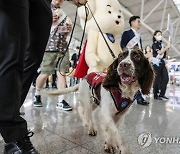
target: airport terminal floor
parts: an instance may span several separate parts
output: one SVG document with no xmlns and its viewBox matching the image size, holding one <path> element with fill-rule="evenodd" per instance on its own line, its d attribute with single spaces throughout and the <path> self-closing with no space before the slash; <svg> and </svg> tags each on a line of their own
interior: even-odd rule
<svg viewBox="0 0 180 154">
<path fill-rule="evenodd" d="M 82 122 L 77 112 L 77 107 L 78 103 L 77 98 L 78 93 L 72 93 L 67 95 L 67 100 L 73 107 L 73 111 L 68 112 L 56 109 L 56 105 L 58 97 L 56 96 L 46 97 L 48 96 L 43 95 L 43 107 L 38 108 L 33 106 L 32 102 L 34 95 L 34 88 L 32 87 L 24 104 L 22 109 L 25 113 L 24 118 L 28 121 L 28 125 L 30 130 L 34 131 L 34 135 L 31 139 L 34 145 L 39 151 L 42 154 L 101 154 L 105 153 L 103 148 L 104 142 L 102 139 L 102 135 L 99 130 L 96 137 L 92 137 L 88 135 L 86 127 L 83 127 Z M 179 154 L 180 152 L 179 147 L 180 149 L 179 141 L 180 143 L 180 125 L 179 121 L 180 117 L 180 87 L 168 86 L 167 95 L 171 98 L 167 101 L 155 101 L 151 95 L 147 100 L 151 101 L 149 106 L 138 105 L 135 101 L 129 113 L 125 118 L 125 122 L 119 128 L 120 133 L 123 137 L 125 141 L 129 146 L 132 154 Z M 4 144 L 2 138 L 0 140 L 0 153 L 2 153 Z M 149 136 L 147 141 L 141 141 L 143 135 L 145 137 Z"/>
</svg>

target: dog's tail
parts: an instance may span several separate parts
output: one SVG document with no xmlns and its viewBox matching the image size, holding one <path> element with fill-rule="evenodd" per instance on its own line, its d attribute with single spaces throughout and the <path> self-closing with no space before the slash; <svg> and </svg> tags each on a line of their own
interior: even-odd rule
<svg viewBox="0 0 180 154">
<path fill-rule="evenodd" d="M 62 95 L 77 91 L 79 88 L 79 84 L 76 85 L 68 88 L 67 88 L 60 90 L 46 91 L 48 90 L 44 91 L 42 92 L 48 95 Z"/>
</svg>

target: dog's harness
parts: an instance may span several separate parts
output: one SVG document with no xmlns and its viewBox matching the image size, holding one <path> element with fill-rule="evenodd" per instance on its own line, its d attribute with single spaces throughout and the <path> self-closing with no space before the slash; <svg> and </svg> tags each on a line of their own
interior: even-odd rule
<svg viewBox="0 0 180 154">
<path fill-rule="evenodd" d="M 97 73 L 93 72 L 89 74 L 88 74 L 86 78 L 87 78 L 87 82 L 89 83 L 89 87 L 91 92 L 91 97 L 92 97 L 94 102 L 98 105 L 100 104 L 100 98 L 101 100 L 100 91 L 101 84 L 106 75 L 106 73 Z"/>
<path fill-rule="evenodd" d="M 88 83 L 89 83 L 89 87 L 91 91 L 91 97 L 92 97 L 94 102 L 98 105 L 100 105 L 100 100 L 101 98 L 100 93 L 100 89 L 102 82 L 106 75 L 106 73 L 97 73 L 93 72 L 89 74 L 88 74 L 86 78 Z M 120 89 L 119 90 L 115 90 L 109 91 L 113 100 L 115 106 L 117 110 L 117 113 L 115 114 L 121 114 L 125 111 L 131 106 L 135 99 L 132 100 L 127 98 L 122 97 L 122 93 Z"/>
</svg>

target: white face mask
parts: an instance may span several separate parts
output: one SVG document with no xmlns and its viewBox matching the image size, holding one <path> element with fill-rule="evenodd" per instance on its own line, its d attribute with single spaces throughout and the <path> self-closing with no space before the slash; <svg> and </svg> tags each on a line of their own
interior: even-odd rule
<svg viewBox="0 0 180 154">
<path fill-rule="evenodd" d="M 161 41 L 162 40 L 162 36 L 161 35 L 157 35 L 159 36 L 156 36 L 157 41 Z"/>
</svg>

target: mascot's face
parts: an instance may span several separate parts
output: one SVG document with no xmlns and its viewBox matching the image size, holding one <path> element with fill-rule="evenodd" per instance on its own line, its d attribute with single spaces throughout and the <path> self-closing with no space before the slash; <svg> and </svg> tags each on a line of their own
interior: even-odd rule
<svg viewBox="0 0 180 154">
<path fill-rule="evenodd" d="M 107 33 L 117 35 L 121 34 L 124 28 L 124 17 L 121 10 L 121 6 L 117 0 L 89 0 L 88 3 L 99 25 L 103 32 L 103 33 Z M 96 24 L 93 19 L 90 12 L 89 13 L 87 24 L 87 31 L 91 29 L 92 30 L 99 31 Z M 80 8 L 79 11 L 79 15 L 81 20 L 81 24 L 83 28 L 85 16 L 84 15 L 84 8 Z"/>
<path fill-rule="evenodd" d="M 115 0 L 103 0 L 103 3 L 102 0 L 97 0 L 97 8 L 101 8 L 100 9 L 96 11 L 95 15 L 99 24 L 102 29 L 103 32 L 106 33 L 119 34 L 123 31 L 124 27 L 124 17 L 122 13 L 120 3 Z"/>
</svg>

